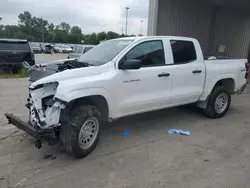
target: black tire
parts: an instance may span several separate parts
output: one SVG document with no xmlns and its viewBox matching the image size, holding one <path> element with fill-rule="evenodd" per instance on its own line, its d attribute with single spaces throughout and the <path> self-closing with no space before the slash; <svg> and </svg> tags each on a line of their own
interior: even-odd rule
<svg viewBox="0 0 250 188">
<path fill-rule="evenodd" d="M 63 123 L 61 127 L 60 139 L 64 148 L 67 153 L 77 158 L 82 158 L 86 156 L 93 151 L 97 144 L 99 139 L 99 132 L 101 124 L 101 114 L 99 110 L 94 106 L 86 105 L 81 105 L 83 106 L 78 106 L 74 108 L 71 112 L 68 123 Z M 86 121 L 87 120 L 92 119 L 90 118 L 96 119 L 98 122 L 98 129 L 94 136 L 92 135 L 94 138 L 91 145 L 87 148 L 82 149 L 79 139 L 79 134 L 81 129 Z"/>
<path fill-rule="evenodd" d="M 207 116 L 214 119 L 223 117 L 227 112 L 230 106 L 231 102 L 231 95 L 226 87 L 222 86 L 216 86 L 213 90 L 211 94 L 210 95 L 208 103 L 206 109 L 203 110 L 203 111 L 205 114 Z M 216 112 L 215 107 L 215 102 L 218 96 L 223 93 L 226 94 L 227 98 L 228 96 L 228 100 L 226 108 L 221 112 L 220 113 Z"/>
</svg>

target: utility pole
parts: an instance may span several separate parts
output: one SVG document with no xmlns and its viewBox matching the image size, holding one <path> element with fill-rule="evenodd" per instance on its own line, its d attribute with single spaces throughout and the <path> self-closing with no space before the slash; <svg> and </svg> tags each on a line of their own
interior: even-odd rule
<svg viewBox="0 0 250 188">
<path fill-rule="evenodd" d="M 143 24 L 143 20 L 141 20 L 141 35 L 143 35 L 143 29 L 142 28 Z"/>
<path fill-rule="evenodd" d="M 42 42 L 44 42 L 44 29 L 43 22 L 43 18 L 41 16 L 41 28 L 42 38 Z"/>
<path fill-rule="evenodd" d="M 127 37 L 128 27 L 128 13 L 129 7 L 125 7 L 126 11 L 126 23 L 125 34 Z"/>
</svg>

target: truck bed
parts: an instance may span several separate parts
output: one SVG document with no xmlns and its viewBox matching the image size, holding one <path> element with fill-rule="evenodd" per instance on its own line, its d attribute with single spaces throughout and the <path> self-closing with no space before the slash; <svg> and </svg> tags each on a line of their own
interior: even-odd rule
<svg viewBox="0 0 250 188">
<path fill-rule="evenodd" d="M 234 80 L 234 92 L 235 92 L 241 89 L 242 85 L 246 83 L 245 73 L 246 75 L 246 67 L 247 59 L 217 59 L 215 60 L 205 60 L 206 72 L 206 79 L 204 87 L 204 93 L 202 94 L 209 94 L 209 93 L 215 84 L 216 80 L 218 80 L 226 78 L 230 78 Z"/>
</svg>

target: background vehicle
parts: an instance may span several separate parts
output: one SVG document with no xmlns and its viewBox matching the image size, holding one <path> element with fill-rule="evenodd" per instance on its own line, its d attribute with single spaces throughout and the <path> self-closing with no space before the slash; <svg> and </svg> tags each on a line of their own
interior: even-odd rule
<svg viewBox="0 0 250 188">
<path fill-rule="evenodd" d="M 61 44 L 57 44 L 54 46 L 56 53 L 69 53 L 73 51 L 73 50 L 70 46 Z"/>
<path fill-rule="evenodd" d="M 75 58 L 80 58 L 80 56 L 88 51 L 94 47 L 96 45 L 78 45 L 74 47 L 73 52 L 69 54 L 68 59 Z"/>
<path fill-rule="evenodd" d="M 75 60 L 64 60 L 48 64 L 39 71 L 29 76 L 30 80 L 35 76 L 39 76 L 42 72 L 49 75 L 53 68 L 54 74 L 35 81 L 29 86 L 29 97 L 27 106 L 30 110 L 30 119 L 27 124 L 12 114 L 5 114 L 10 122 L 37 138 L 37 147 L 41 146 L 40 140 L 46 140 L 50 142 L 52 138 L 61 141 L 66 151 L 76 157 L 83 157 L 89 154 L 95 147 L 98 141 L 99 130 L 103 122 L 108 122 L 126 116 L 188 104 L 195 103 L 203 110 L 206 115 L 212 118 L 220 118 L 226 114 L 230 106 L 232 94 L 241 92 L 245 89 L 249 66 L 246 59 L 231 59 L 209 60 L 205 62 L 199 42 L 195 39 L 182 37 L 168 37 L 159 36 L 155 37 L 132 37 L 116 39 L 103 42 L 81 56 L 79 62 Z"/>
<path fill-rule="evenodd" d="M 62 53 L 62 51 L 61 44 L 55 44 L 54 47 L 55 53 Z"/>
<path fill-rule="evenodd" d="M 42 51 L 40 45 L 41 44 L 35 43 L 29 43 L 31 48 L 34 53 L 41 53 Z"/>
<path fill-rule="evenodd" d="M 43 54 L 44 53 L 50 53 L 50 54 L 54 52 L 54 46 L 50 44 L 48 44 L 44 46 Z"/>
<path fill-rule="evenodd" d="M 0 69 L 3 70 L 11 70 L 14 72 L 15 72 L 19 71 L 22 66 L 22 62 L 25 61 L 30 65 L 34 65 L 35 63 L 35 59 L 33 51 L 31 49 L 29 44 L 27 40 L 11 39 L 0 39 Z"/>
<path fill-rule="evenodd" d="M 49 43 L 42 43 L 40 44 L 41 52 L 44 53 L 45 53 L 46 49 L 45 48 L 46 45 L 49 45 Z"/>
<path fill-rule="evenodd" d="M 69 53 L 73 51 L 73 50 L 70 46 L 66 45 L 62 45 L 61 47 L 62 49 L 62 53 Z"/>
</svg>

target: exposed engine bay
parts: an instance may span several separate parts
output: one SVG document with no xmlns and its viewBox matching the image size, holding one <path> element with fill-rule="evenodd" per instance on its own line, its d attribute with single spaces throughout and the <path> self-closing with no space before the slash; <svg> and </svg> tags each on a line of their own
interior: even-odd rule
<svg viewBox="0 0 250 188">
<path fill-rule="evenodd" d="M 78 68 L 87 67 L 89 66 L 89 64 L 84 62 L 80 62 L 75 59 L 68 59 L 66 60 L 54 61 L 49 63 L 36 65 L 32 66 L 29 66 L 29 64 L 25 62 L 24 61 L 23 66 L 29 69 L 29 80 L 30 82 L 34 82 L 40 79 L 53 74 L 64 71 L 65 70 Z"/>
</svg>

